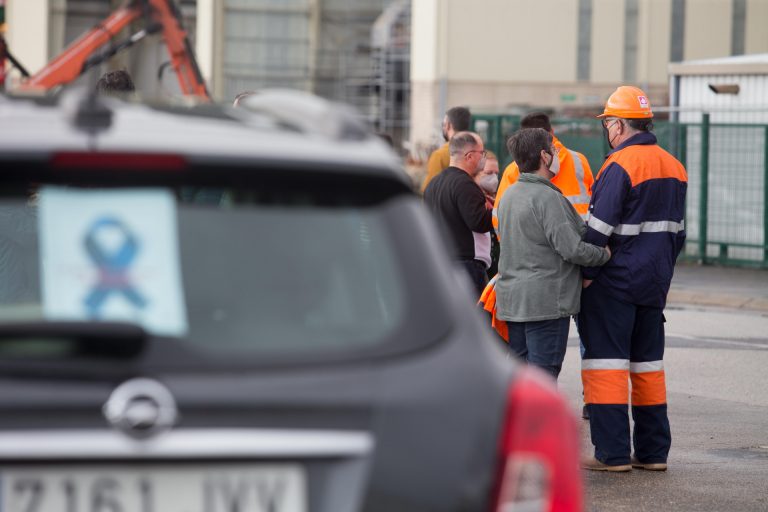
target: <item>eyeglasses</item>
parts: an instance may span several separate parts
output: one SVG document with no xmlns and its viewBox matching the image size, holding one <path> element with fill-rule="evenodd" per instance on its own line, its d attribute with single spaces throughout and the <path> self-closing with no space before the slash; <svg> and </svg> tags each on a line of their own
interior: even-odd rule
<svg viewBox="0 0 768 512">
<path fill-rule="evenodd" d="M 620 120 L 618 119 L 606 119 L 602 121 L 603 127 L 607 130 L 614 124 L 620 122 Z"/>
<path fill-rule="evenodd" d="M 487 155 L 487 150 L 470 150 L 464 154 L 465 159 L 469 154 L 477 152 L 482 154 L 482 157 L 486 157 Z"/>
</svg>

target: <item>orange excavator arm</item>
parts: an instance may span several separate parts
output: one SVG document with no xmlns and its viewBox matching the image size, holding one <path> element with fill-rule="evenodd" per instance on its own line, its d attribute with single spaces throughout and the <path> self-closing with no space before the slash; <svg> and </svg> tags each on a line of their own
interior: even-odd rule
<svg viewBox="0 0 768 512">
<path fill-rule="evenodd" d="M 160 32 L 171 58 L 171 66 L 177 74 L 181 90 L 186 95 L 193 95 L 209 102 L 210 97 L 196 61 L 178 10 L 171 0 L 129 0 L 98 25 L 76 40 L 58 56 L 41 70 L 32 76 L 21 85 L 21 90 L 46 90 L 71 82 L 92 67 L 102 62 L 121 50 L 131 46 L 148 35 Z M 146 20 L 146 27 L 117 45 L 110 46 L 100 53 L 101 49 L 131 23 L 141 19 Z"/>
</svg>

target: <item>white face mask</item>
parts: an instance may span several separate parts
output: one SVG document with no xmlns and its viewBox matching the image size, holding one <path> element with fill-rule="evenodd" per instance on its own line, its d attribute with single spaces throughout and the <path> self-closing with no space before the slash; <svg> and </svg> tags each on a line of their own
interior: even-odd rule
<svg viewBox="0 0 768 512">
<path fill-rule="evenodd" d="M 497 174 L 487 174 L 479 177 L 477 181 L 481 189 L 490 194 L 494 194 L 497 192 L 499 181 Z"/>
<path fill-rule="evenodd" d="M 552 156 L 552 160 L 548 169 L 551 173 L 552 172 L 556 177 L 559 172 L 560 168 L 560 162 L 558 154 L 553 154 L 555 155 L 550 155 Z"/>
</svg>

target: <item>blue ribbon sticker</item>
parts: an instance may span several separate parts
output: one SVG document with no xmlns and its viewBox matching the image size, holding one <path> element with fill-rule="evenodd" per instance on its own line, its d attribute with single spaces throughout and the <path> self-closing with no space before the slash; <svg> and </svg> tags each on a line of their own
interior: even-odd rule
<svg viewBox="0 0 768 512">
<path fill-rule="evenodd" d="M 86 251 L 100 273 L 98 281 L 85 299 L 84 304 L 91 318 L 100 318 L 100 310 L 108 296 L 113 293 L 120 293 L 137 308 L 142 310 L 147 304 L 147 300 L 139 294 L 130 281 L 128 271 L 139 250 L 139 243 L 131 231 L 118 218 L 106 216 L 98 219 L 92 224 L 85 236 L 84 243 Z M 105 229 L 116 229 L 124 235 L 122 245 L 115 251 L 110 251 L 101 244 L 98 239 L 99 232 Z"/>
</svg>

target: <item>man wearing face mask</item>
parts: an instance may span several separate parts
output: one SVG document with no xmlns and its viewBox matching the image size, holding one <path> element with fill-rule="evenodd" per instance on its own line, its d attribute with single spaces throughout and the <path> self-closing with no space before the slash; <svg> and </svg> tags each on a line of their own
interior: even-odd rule
<svg viewBox="0 0 768 512">
<path fill-rule="evenodd" d="M 555 175 L 551 182 L 559 188 L 581 216 L 586 220 L 587 210 L 591 195 L 591 188 L 594 180 L 588 161 L 584 155 L 565 147 L 553 134 L 553 141 L 558 151 L 558 161 L 554 163 L 552 169 Z M 505 169 L 501 179 L 494 206 L 497 210 L 500 201 L 509 186 L 515 183 L 520 175 L 518 165 L 513 161 Z M 521 121 L 521 128 L 541 128 L 551 133 L 553 132 L 549 116 L 542 112 L 532 112 L 523 117 Z M 494 227 L 498 229 L 498 220 L 494 214 Z"/>
<path fill-rule="evenodd" d="M 687 173 L 682 164 L 657 145 L 656 136 L 651 132 L 653 115 L 649 100 L 643 91 L 635 87 L 621 86 L 610 97 L 601 116 L 606 137 L 612 149 L 598 174 L 589 208 L 588 226 L 585 241 L 601 246 L 610 246 L 614 256 L 603 268 L 584 268 L 584 286 L 578 326 L 585 351 L 582 362 L 582 377 L 595 456 L 583 462 L 585 469 L 618 472 L 636 468 L 661 471 L 666 470 L 671 437 L 667 411 L 663 355 L 665 342 L 663 313 L 676 259 L 685 241 L 684 225 Z M 632 389 L 631 400 L 634 423 L 634 456 L 631 456 L 628 404 L 630 380 Z"/>
<path fill-rule="evenodd" d="M 484 194 L 474 180 L 478 173 L 484 168 L 486 157 L 483 141 L 477 134 L 470 132 L 459 132 L 452 137 L 449 144 L 450 156 L 450 166 L 429 183 L 424 194 L 425 205 L 431 210 L 447 238 L 452 239 L 454 252 L 453 256 L 466 270 L 479 295 L 487 282 L 486 270 L 490 264 L 490 238 L 488 234 L 492 227 L 491 220 L 491 209 L 487 207 Z"/>
<path fill-rule="evenodd" d="M 557 379 L 565 355 L 571 316 L 578 313 L 580 305 L 581 277 L 580 266 L 602 266 L 610 257 L 610 250 L 583 242 L 582 236 L 586 228 L 580 216 L 558 187 L 551 183 L 558 157 L 552 134 L 540 128 L 521 129 L 509 139 L 508 148 L 521 172 L 518 182 L 506 192 L 499 205 L 498 213 L 501 248 L 498 279 L 495 286 L 496 300 L 496 318 L 506 322 L 510 349 L 529 363 L 541 367 Z"/>
</svg>

